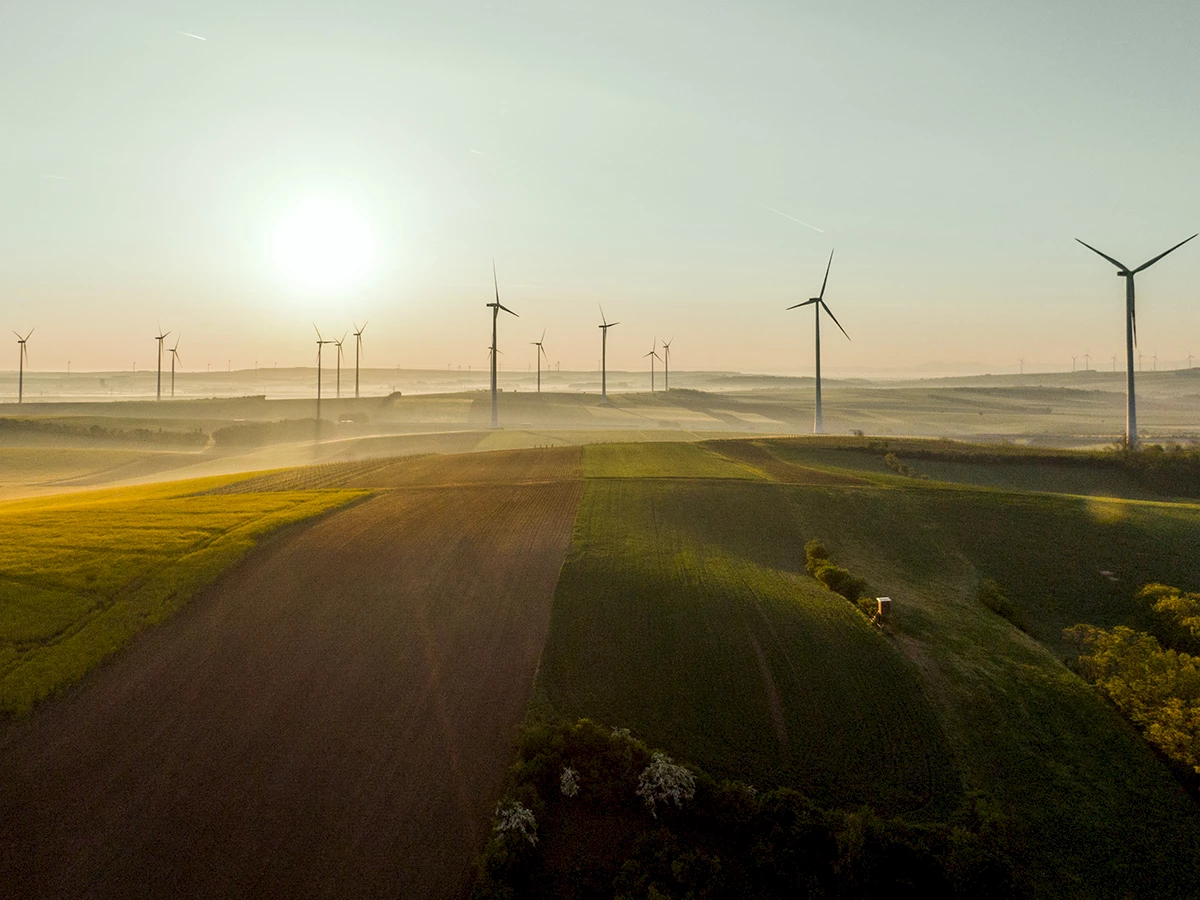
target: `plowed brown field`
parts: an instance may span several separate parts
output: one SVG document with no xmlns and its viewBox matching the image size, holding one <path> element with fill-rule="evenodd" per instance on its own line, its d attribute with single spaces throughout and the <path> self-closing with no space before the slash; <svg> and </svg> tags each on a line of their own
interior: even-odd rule
<svg viewBox="0 0 1200 900">
<path fill-rule="evenodd" d="M 275 541 L 165 624 L 147 633 L 79 690 L 9 727 L 0 740 L 0 883 L 4 894 L 25 897 L 454 897 L 466 891 L 472 858 L 486 837 L 548 628 L 551 601 L 580 494 L 577 450 L 543 471 L 530 483 L 392 490 Z M 451 482 L 460 459 L 448 458 L 440 481 Z M 503 462 L 501 480 L 514 476 L 513 464 Z"/>
</svg>

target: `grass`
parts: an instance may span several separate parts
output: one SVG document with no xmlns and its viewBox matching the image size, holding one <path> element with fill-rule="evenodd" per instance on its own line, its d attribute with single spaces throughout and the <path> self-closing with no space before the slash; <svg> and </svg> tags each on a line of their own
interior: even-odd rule
<svg viewBox="0 0 1200 900">
<path fill-rule="evenodd" d="M 729 450 L 739 461 L 717 462 L 722 443 L 680 449 L 666 445 L 584 448 L 586 484 L 572 548 L 560 580 L 531 712 L 534 717 L 590 718 L 631 728 L 645 740 L 722 777 L 741 777 L 761 787 L 788 783 L 827 805 L 849 808 L 863 802 L 936 819 L 966 790 L 992 795 L 1015 828 L 1022 882 L 1037 897 L 1192 896 L 1200 852 L 1200 809 L 1135 731 L 1063 662 L 1062 625 L 1083 621 L 1109 625 L 1139 617 L 1132 593 L 1147 580 L 1197 588 L 1193 552 L 1200 534 L 1200 506 L 973 488 L 898 476 L 877 456 L 800 441 L 756 441 L 785 466 L 753 465 L 750 477 L 728 478 L 758 456 Z M 872 628 L 846 603 L 803 575 L 803 544 L 820 537 L 836 561 L 894 599 L 889 637 Z M 1032 633 L 1025 634 L 981 603 L 977 588 L 983 577 L 995 578 Z M 802 478 L 794 467 L 861 476 L 854 483 L 833 484 Z M 1054 464 L 998 461 L 993 468 Z"/>
<path fill-rule="evenodd" d="M 298 492 L 198 494 L 196 490 L 217 486 L 232 479 L 211 479 L 0 504 L 0 715 L 23 715 L 38 701 L 72 683 L 146 627 L 162 620 L 252 549 L 267 533 L 340 506 L 361 495 L 357 492 Z"/>
<path fill-rule="evenodd" d="M 700 764 L 717 776 L 743 778 L 762 788 L 790 785 L 827 804 L 873 804 L 888 811 L 944 811 L 957 800 L 957 784 L 934 711 L 922 693 L 918 672 L 851 604 L 804 576 L 803 538 L 791 528 L 789 510 L 773 486 L 724 482 L 613 480 L 588 482 L 578 515 L 574 546 L 561 575 L 536 691 L 543 716 L 586 717 L 631 729 L 653 745 Z"/>
<path fill-rule="evenodd" d="M 583 451 L 584 476 L 588 478 L 669 478 L 673 477 L 705 478 L 764 479 L 764 475 L 755 469 L 700 446 L 690 443 L 646 443 L 586 444 Z"/>
</svg>

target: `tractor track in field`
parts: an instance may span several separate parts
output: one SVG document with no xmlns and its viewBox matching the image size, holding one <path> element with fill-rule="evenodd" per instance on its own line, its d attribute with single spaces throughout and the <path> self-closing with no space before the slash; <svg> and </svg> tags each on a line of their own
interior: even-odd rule
<svg viewBox="0 0 1200 900">
<path fill-rule="evenodd" d="M 577 448 L 535 456 L 526 484 L 507 484 L 516 463 L 497 453 L 500 476 L 459 487 L 418 487 L 377 468 L 354 486 L 378 488 L 378 494 L 267 544 L 167 622 L 144 633 L 80 687 L 0 732 L 0 883 L 11 897 L 459 897 L 469 886 L 472 859 L 484 843 L 527 703 L 549 624 L 551 602 L 581 494 Z M 441 481 L 463 481 L 447 460 Z"/>
</svg>

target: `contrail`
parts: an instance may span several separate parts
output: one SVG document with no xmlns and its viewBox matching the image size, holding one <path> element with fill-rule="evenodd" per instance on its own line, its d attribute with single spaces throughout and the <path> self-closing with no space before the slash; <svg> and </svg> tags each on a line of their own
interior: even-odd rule
<svg viewBox="0 0 1200 900">
<path fill-rule="evenodd" d="M 474 149 L 470 149 L 469 152 L 477 155 L 484 156 L 484 154 L 480 151 Z"/>
<path fill-rule="evenodd" d="M 43 178 L 55 180 L 68 180 L 66 176 L 64 176 L 53 174 L 43 174 Z"/>
<path fill-rule="evenodd" d="M 201 41 L 208 41 L 205 37 L 192 33 L 177 31 L 176 33 L 180 35 L 195 39 Z"/>
<path fill-rule="evenodd" d="M 823 230 L 781 211 L 760 202 L 755 205 L 772 212 L 789 220 L 795 222 L 820 233 L 825 234 Z"/>
</svg>

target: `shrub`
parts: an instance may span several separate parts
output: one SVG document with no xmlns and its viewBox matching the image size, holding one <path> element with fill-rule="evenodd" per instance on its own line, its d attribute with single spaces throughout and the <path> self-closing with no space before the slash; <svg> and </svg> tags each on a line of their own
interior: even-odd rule
<svg viewBox="0 0 1200 900">
<path fill-rule="evenodd" d="M 1153 636 L 1120 626 L 1110 631 L 1082 624 L 1064 630 L 1065 637 L 1080 644 L 1082 651 L 1078 661 L 1082 672 L 1127 718 L 1141 729 L 1145 738 L 1169 759 L 1183 768 L 1192 781 L 1200 772 L 1200 658 L 1163 648 Z"/>
<path fill-rule="evenodd" d="M 1022 631 L 1027 631 L 1027 624 L 1023 616 L 1006 596 L 997 582 L 989 578 L 985 578 L 980 581 L 977 591 L 978 598 L 989 609 L 1007 620 Z"/>
<path fill-rule="evenodd" d="M 651 763 L 641 774 L 636 794 L 644 799 L 653 816 L 657 818 L 656 803 L 673 802 L 677 808 L 682 808 L 683 800 L 691 800 L 695 794 L 695 777 L 686 767 L 676 764 L 665 754 L 660 751 L 653 754 Z"/>
</svg>

